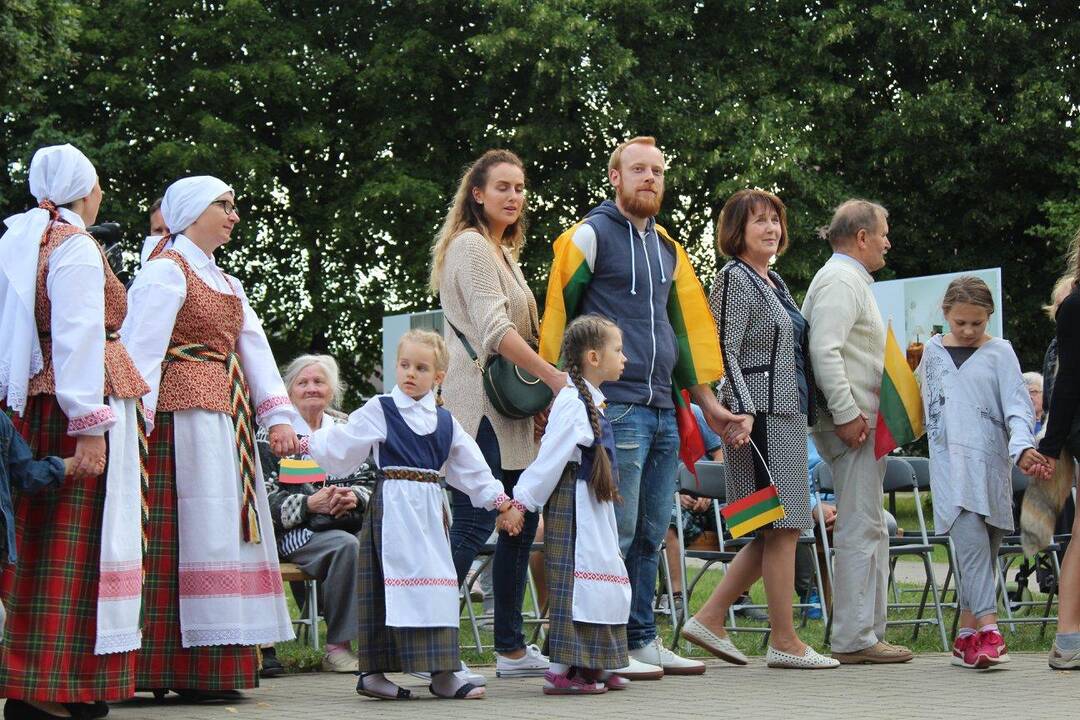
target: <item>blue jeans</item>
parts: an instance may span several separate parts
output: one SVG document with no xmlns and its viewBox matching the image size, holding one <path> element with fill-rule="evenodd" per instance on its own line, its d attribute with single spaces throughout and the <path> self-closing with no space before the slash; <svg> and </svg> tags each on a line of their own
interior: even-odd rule
<svg viewBox="0 0 1080 720">
<path fill-rule="evenodd" d="M 492 575 L 494 598 L 494 640 L 496 652 L 505 653 L 525 648 L 521 610 L 525 593 L 529 556 L 539 521 L 539 513 L 528 512 L 525 516 L 524 530 L 514 538 L 503 532 L 499 533 L 493 560 Z M 497 512 L 473 507 L 467 495 L 455 488 L 451 488 L 451 500 L 453 519 L 449 534 L 452 554 L 459 584 L 463 582 L 474 559 L 494 529 Z M 483 418 L 478 429 L 476 441 L 493 475 L 502 481 L 506 494 L 511 495 L 522 470 L 503 470 L 497 438 L 487 418 Z"/>
<path fill-rule="evenodd" d="M 621 547 L 633 593 L 627 629 L 628 647 L 633 650 L 650 644 L 657 635 L 653 607 L 659 558 L 658 552 L 670 522 L 676 486 L 676 475 L 679 441 L 674 410 L 654 408 L 638 404 L 608 403 L 605 413 L 612 423 L 619 474 L 619 491 L 623 501 L 614 505 Z"/>
</svg>

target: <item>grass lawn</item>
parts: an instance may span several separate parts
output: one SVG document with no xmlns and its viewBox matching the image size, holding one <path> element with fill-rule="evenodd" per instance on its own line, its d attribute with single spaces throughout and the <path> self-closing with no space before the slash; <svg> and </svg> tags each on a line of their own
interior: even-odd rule
<svg viewBox="0 0 1080 720">
<path fill-rule="evenodd" d="M 1048 651 L 1056 626 L 1052 623 L 1047 627 L 1046 636 L 1039 638 L 1039 624 L 1019 625 L 1014 633 L 1002 622 L 1002 630 L 1011 651 Z M 300 640 L 277 645 L 278 657 L 290 672 L 310 672 L 320 670 L 321 655 Z M 918 638 L 912 641 L 912 627 L 898 627 L 889 629 L 888 640 L 909 646 L 916 652 L 942 652 L 938 631 L 934 626 L 921 626 Z M 491 649 L 492 635 L 491 630 L 481 630 L 481 639 L 486 648 L 481 652 L 476 651 L 469 622 L 465 620 L 461 625 L 462 658 L 468 665 L 494 664 L 494 655 Z M 736 645 L 747 655 L 764 655 L 764 632 L 736 632 L 731 634 Z M 695 611 L 704 601 L 721 578 L 721 570 L 710 570 L 697 586 L 691 605 L 691 612 Z M 810 620 L 799 632 L 801 638 L 819 650 L 824 650 L 824 622 Z M 658 626 L 666 645 L 670 646 L 672 631 L 669 617 L 657 615 Z M 710 657 L 705 651 L 681 643 L 680 654 L 701 657 Z M 760 581 L 750 590 L 754 602 L 764 603 L 764 590 Z M 901 521 L 901 526 L 916 528 L 914 508 L 909 499 L 908 508 L 912 522 Z M 890 619 L 913 618 L 916 613 L 912 610 L 892 613 Z M 286 592 L 292 616 L 297 617 L 298 611 L 290 593 Z M 946 633 L 951 626 L 952 610 L 945 608 Z M 740 619 L 738 624 L 750 627 L 764 627 L 765 623 L 751 623 Z M 918 600 L 917 592 L 904 595 L 905 602 Z M 906 518 L 902 504 L 898 502 L 898 516 Z M 480 603 L 473 603 L 476 614 L 483 612 Z M 526 609 L 531 612 L 531 603 L 526 592 Z M 324 624 L 319 635 L 325 640 Z M 530 638 L 529 629 L 525 635 L 528 642 Z M 904 586 L 914 590 L 915 586 Z"/>
</svg>

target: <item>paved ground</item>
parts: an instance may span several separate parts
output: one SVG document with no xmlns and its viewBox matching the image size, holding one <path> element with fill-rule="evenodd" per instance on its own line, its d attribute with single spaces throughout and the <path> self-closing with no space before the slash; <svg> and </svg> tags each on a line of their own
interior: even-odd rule
<svg viewBox="0 0 1080 720">
<path fill-rule="evenodd" d="M 868 718 L 886 720 L 895 717 L 965 719 L 1035 718 L 1039 720 L 1074 719 L 1080 715 L 1080 672 L 1054 672 L 1047 667 L 1045 654 L 1015 655 L 1007 669 L 978 672 L 951 667 L 945 655 L 921 655 L 907 665 L 884 667 L 857 666 L 827 671 L 784 671 L 767 669 L 759 658 L 743 668 L 712 662 L 705 676 L 693 678 L 669 678 L 656 682 L 639 682 L 627 690 L 594 697 L 545 697 L 540 693 L 541 679 L 500 680 L 491 672 L 487 700 L 464 702 L 431 699 L 420 681 L 407 676 L 397 679 L 421 697 L 417 702 L 389 702 L 364 699 L 354 694 L 355 678 L 345 675 L 317 674 L 293 675 L 263 682 L 263 687 L 248 692 L 248 701 L 230 706 L 183 706 L 172 703 L 157 706 L 148 697 L 113 706 L 109 720 L 314 720 L 402 718 L 466 719 L 550 718 L 644 720 L 655 718 L 729 718 L 740 720 L 785 720 L 789 718 Z"/>
</svg>

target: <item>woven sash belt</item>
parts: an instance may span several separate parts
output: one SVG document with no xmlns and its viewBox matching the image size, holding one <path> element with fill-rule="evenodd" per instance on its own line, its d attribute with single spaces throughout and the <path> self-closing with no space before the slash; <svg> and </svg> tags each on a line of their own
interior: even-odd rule
<svg viewBox="0 0 1080 720">
<path fill-rule="evenodd" d="M 394 468 L 387 468 L 382 471 L 385 479 L 390 480 L 408 480 L 413 481 L 439 483 L 439 474 L 435 471 L 428 471 L 416 469 Z"/>
<path fill-rule="evenodd" d="M 182 361 L 197 362 L 219 362 L 225 365 L 230 384 L 230 406 L 234 424 L 236 445 L 240 464 L 242 502 L 240 520 L 241 532 L 244 542 L 260 544 L 261 536 L 256 505 L 255 482 L 255 451 L 252 410 L 249 399 L 247 382 L 237 352 L 221 353 L 202 343 L 170 345 L 166 355 L 166 362 Z"/>
</svg>

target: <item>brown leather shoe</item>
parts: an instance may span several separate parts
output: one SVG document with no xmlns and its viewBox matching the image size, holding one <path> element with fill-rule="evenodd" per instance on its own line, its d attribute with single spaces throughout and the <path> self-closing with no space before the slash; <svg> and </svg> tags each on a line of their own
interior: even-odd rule
<svg viewBox="0 0 1080 720">
<path fill-rule="evenodd" d="M 887 664 L 908 662 L 913 658 L 913 654 L 908 648 L 892 645 L 879 641 L 874 645 L 856 652 L 846 653 L 833 652 L 831 656 L 842 664 Z"/>
</svg>

